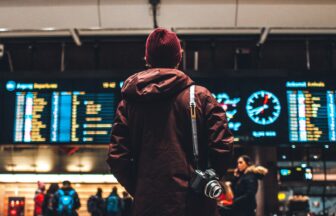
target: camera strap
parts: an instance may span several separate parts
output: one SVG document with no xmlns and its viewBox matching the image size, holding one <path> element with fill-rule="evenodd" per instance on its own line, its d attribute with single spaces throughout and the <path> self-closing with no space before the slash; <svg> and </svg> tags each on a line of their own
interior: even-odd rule
<svg viewBox="0 0 336 216">
<path fill-rule="evenodd" d="M 194 160 L 196 168 L 197 169 L 199 169 L 199 165 L 198 162 L 199 158 L 198 143 L 197 127 L 196 116 L 196 111 L 195 92 L 195 85 L 191 85 L 193 86 L 190 86 L 190 110 L 191 118 L 192 134 L 193 150 Z"/>
</svg>

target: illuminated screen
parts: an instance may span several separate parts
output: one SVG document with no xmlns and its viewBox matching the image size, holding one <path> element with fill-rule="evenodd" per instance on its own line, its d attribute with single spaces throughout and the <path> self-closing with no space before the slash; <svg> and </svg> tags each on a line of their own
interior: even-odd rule
<svg viewBox="0 0 336 216">
<path fill-rule="evenodd" d="M 336 82 L 330 81 L 292 81 L 284 79 L 238 78 L 233 79 L 217 78 L 199 78 L 194 79 L 196 83 L 209 89 L 218 102 L 226 112 L 229 121 L 228 125 L 235 137 L 236 141 L 242 143 L 261 144 L 316 143 L 320 142 L 325 143 L 336 142 L 336 131 L 335 127 L 336 121 Z M 84 79 L 65 79 L 53 81 L 49 80 L 39 81 L 7 79 L 1 87 L 0 99 L 2 97 L 5 105 L 0 107 L 0 122 L 1 136 L 0 143 L 5 144 L 17 143 L 48 144 L 105 144 L 109 142 L 109 135 L 114 120 L 115 110 L 120 99 L 120 86 L 122 82 L 118 80 Z"/>
<path fill-rule="evenodd" d="M 82 80 L 71 80 L 36 82 L 30 82 L 11 80 L 6 83 L 6 92 L 5 97 L 8 102 L 5 111 L 9 124 L 7 131 L 9 135 L 7 142 L 12 143 L 79 143 L 83 144 L 88 143 L 109 143 L 109 136 L 115 113 L 115 109 L 119 100 L 117 91 L 120 92 L 119 83 L 112 81 Z"/>
<path fill-rule="evenodd" d="M 299 181 L 308 180 L 312 180 L 313 178 L 312 168 L 310 167 L 293 167 L 289 168 L 279 168 L 278 173 L 279 171 L 280 176 L 280 180 L 284 182 L 285 181 Z"/>
<path fill-rule="evenodd" d="M 268 144 L 289 143 L 327 143 L 336 142 L 336 83 L 331 80 L 325 81 L 290 81 L 283 79 L 249 79 L 221 80 L 217 79 L 205 79 L 198 81 L 203 85 L 209 89 L 217 100 L 226 111 L 229 122 L 229 127 L 235 135 L 236 141 L 255 143 L 260 144 L 264 142 Z"/>
<path fill-rule="evenodd" d="M 204 79 L 199 81 L 200 84 L 208 88 L 226 112 L 229 121 L 228 125 L 235 137 L 236 141 L 260 144 L 264 142 L 268 144 L 273 144 L 286 141 L 286 126 L 286 114 L 285 109 L 286 105 L 285 100 L 286 96 L 281 82 L 259 80 L 243 79 L 228 81 L 223 80 L 222 82 L 217 79 Z"/>
<path fill-rule="evenodd" d="M 288 113 L 289 137 L 289 142 L 336 142 L 336 131 L 335 127 L 336 123 L 336 91 L 327 87 L 324 82 L 287 82 L 287 91 Z"/>
</svg>

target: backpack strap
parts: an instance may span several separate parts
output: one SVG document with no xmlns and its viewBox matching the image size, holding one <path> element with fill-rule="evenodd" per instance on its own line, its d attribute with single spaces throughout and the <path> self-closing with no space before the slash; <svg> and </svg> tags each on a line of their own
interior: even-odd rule
<svg viewBox="0 0 336 216">
<path fill-rule="evenodd" d="M 61 189 L 59 189 L 58 192 L 60 196 L 64 196 L 65 194 L 65 192 Z"/>
<path fill-rule="evenodd" d="M 69 191 L 69 195 L 72 196 L 74 196 L 76 192 L 75 193 L 75 189 L 74 191 L 73 189 Z"/>
</svg>

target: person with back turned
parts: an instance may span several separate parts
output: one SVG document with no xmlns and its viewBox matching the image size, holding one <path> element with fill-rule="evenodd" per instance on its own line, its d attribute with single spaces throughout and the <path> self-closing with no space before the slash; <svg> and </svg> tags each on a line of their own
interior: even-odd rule
<svg viewBox="0 0 336 216">
<path fill-rule="evenodd" d="M 56 209 L 54 205 L 55 194 L 56 194 L 59 189 L 58 183 L 51 183 L 49 187 L 45 196 L 44 201 L 42 206 L 43 214 L 45 216 L 56 216 L 57 214 Z"/>
<path fill-rule="evenodd" d="M 38 189 L 35 193 L 34 202 L 34 216 L 42 216 L 43 204 L 45 196 L 45 184 L 41 182 L 38 182 Z"/>
<path fill-rule="evenodd" d="M 103 216 L 104 214 L 104 208 L 105 204 L 104 200 L 102 196 L 103 192 L 101 188 L 98 188 L 97 191 L 96 195 L 93 195 L 89 197 L 87 204 L 87 208 L 88 210 L 91 214 L 91 216 Z"/>
<path fill-rule="evenodd" d="M 131 212 L 133 200 L 126 191 L 123 191 L 122 204 L 122 216 L 131 216 Z"/>
<path fill-rule="evenodd" d="M 78 215 L 77 211 L 80 207 L 81 206 L 79 198 L 77 192 L 71 186 L 71 185 L 70 181 L 63 181 L 62 186 L 62 188 L 57 191 L 54 198 L 54 205 L 58 216 L 76 216 Z"/>
<path fill-rule="evenodd" d="M 121 216 L 122 210 L 122 201 L 118 194 L 118 190 L 117 187 L 113 187 L 112 191 L 108 197 L 106 198 L 105 203 L 105 207 L 106 207 L 105 211 L 105 215 L 108 216 Z"/>
<path fill-rule="evenodd" d="M 146 42 L 145 58 L 149 69 L 131 76 L 124 82 L 121 92 L 122 99 L 117 108 L 115 121 L 112 128 L 108 157 L 107 161 L 113 174 L 117 179 L 134 198 L 132 215 L 141 216 L 214 216 L 219 214 L 214 197 L 218 195 L 220 191 L 216 182 L 224 173 L 232 152 L 233 136 L 229 130 L 225 112 L 212 95 L 205 87 L 196 86 L 191 78 L 177 69 L 181 61 L 182 53 L 180 42 L 176 34 L 166 29 L 158 28 L 149 35 Z M 208 188 L 207 196 L 201 192 L 203 188 Z"/>
</svg>

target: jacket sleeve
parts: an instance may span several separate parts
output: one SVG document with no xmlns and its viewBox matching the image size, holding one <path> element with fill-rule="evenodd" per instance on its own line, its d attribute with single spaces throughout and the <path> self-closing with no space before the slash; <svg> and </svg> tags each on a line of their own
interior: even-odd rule
<svg viewBox="0 0 336 216">
<path fill-rule="evenodd" d="M 244 179 L 245 189 L 245 193 L 240 196 L 234 198 L 233 206 L 236 207 L 238 207 L 244 205 L 244 203 L 251 202 L 251 201 L 255 196 L 257 192 L 258 188 L 258 181 L 255 175 L 253 174 L 247 174 L 245 181 Z"/>
<path fill-rule="evenodd" d="M 110 142 L 108 155 L 107 162 L 113 175 L 115 176 L 118 181 L 129 193 L 133 195 L 133 189 L 134 185 L 132 183 L 132 161 L 130 153 L 129 142 L 129 131 L 126 106 L 126 101 L 122 100 L 119 104 L 117 109 L 114 123 L 112 127 Z"/>
<path fill-rule="evenodd" d="M 74 196 L 75 204 L 74 206 L 76 210 L 80 208 L 81 206 L 80 200 L 77 191 Z"/>
<path fill-rule="evenodd" d="M 219 176 L 220 177 L 224 174 L 229 165 L 232 156 L 233 150 L 233 144 L 234 138 L 231 132 L 228 127 L 228 123 L 224 109 L 222 107 L 211 94 L 208 90 L 206 97 L 206 102 L 205 111 L 206 125 L 208 134 L 209 156 L 211 165 Z"/>
</svg>

